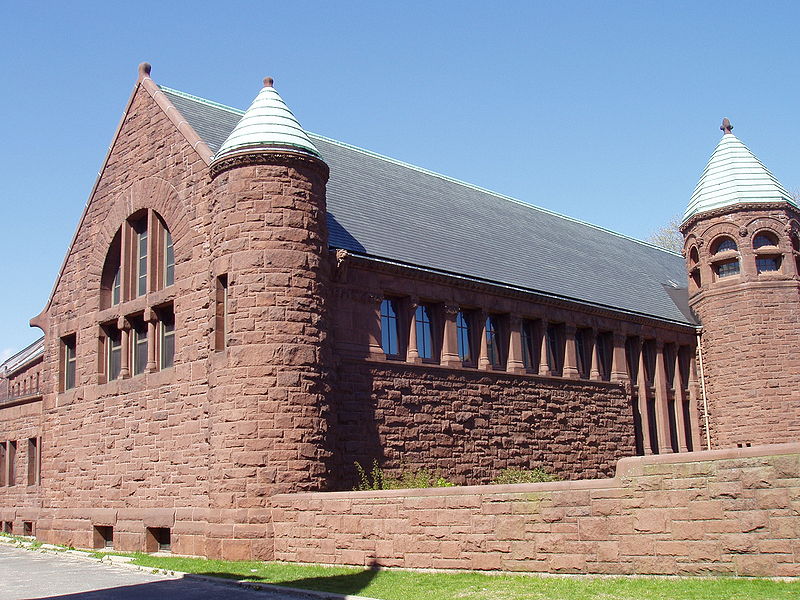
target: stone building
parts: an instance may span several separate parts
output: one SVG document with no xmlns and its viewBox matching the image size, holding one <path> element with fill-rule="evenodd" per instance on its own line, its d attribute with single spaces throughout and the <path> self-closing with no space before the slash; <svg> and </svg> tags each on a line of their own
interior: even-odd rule
<svg viewBox="0 0 800 600">
<path fill-rule="evenodd" d="M 180 553 L 233 558 L 272 556 L 270 496 L 284 492 L 350 489 L 356 481 L 355 463 L 379 462 L 389 472 L 430 469 L 459 484 L 486 484 L 503 469 L 543 467 L 566 479 L 608 476 L 621 457 L 790 440 L 800 429 L 792 340 L 797 337 L 798 209 L 774 178 L 727 129 L 704 174 L 685 217 L 686 259 L 654 246 L 303 130 L 269 80 L 245 112 L 155 84 L 144 64 L 47 305 L 31 322 L 45 337 L 4 364 L 0 377 L 0 519 L 6 532 L 31 533 L 51 542 L 147 551 L 170 547 Z M 696 361 L 696 342 L 702 330 L 703 361 Z"/>
</svg>

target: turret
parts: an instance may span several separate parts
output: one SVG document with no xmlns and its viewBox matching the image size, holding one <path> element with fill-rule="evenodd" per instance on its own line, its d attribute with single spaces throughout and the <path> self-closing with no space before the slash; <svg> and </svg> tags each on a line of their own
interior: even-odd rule
<svg viewBox="0 0 800 600">
<path fill-rule="evenodd" d="M 214 290 L 210 340 L 216 349 L 210 364 L 212 447 L 222 465 L 234 465 L 229 473 L 216 473 L 213 498 L 219 508 L 264 508 L 267 495 L 279 492 L 323 489 L 325 478 L 325 331 L 324 324 L 327 241 L 325 188 L 329 169 L 301 126 L 267 78 L 260 92 L 216 154 L 211 165 L 211 285 Z"/>
<path fill-rule="evenodd" d="M 685 241 L 684 250 L 689 278 L 689 302 L 702 324 L 701 345 L 706 387 L 711 447 L 734 447 L 796 440 L 800 434 L 800 364 L 795 354 L 800 342 L 800 296 L 798 282 L 800 271 L 800 211 L 790 195 L 772 174 L 732 132 L 730 121 L 725 119 L 722 125 L 723 136 L 713 153 L 692 195 L 681 226 Z"/>
</svg>

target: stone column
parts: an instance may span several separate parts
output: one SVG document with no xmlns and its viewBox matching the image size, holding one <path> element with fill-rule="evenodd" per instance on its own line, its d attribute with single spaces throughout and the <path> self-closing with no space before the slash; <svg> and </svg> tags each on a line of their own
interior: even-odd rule
<svg viewBox="0 0 800 600">
<path fill-rule="evenodd" d="M 672 452 L 669 418 L 668 388 L 664 352 L 664 343 L 660 340 L 656 340 L 656 367 L 654 376 L 656 425 L 658 434 L 659 449 L 659 453 L 663 454 Z"/>
<path fill-rule="evenodd" d="M 408 320 L 409 326 L 408 342 L 406 356 L 406 362 L 416 364 L 421 362 L 418 351 L 416 325 L 416 310 L 418 306 L 418 301 L 413 297 L 408 304 L 406 312 L 409 316 Z"/>
<path fill-rule="evenodd" d="M 446 304 L 442 307 L 443 323 L 443 335 L 441 359 L 441 364 L 450 367 L 458 367 L 462 366 L 462 362 L 459 357 L 456 320 L 459 309 L 459 305 L 452 305 Z"/>
<path fill-rule="evenodd" d="M 674 408 L 674 414 L 676 426 L 676 434 L 679 452 L 685 452 L 689 450 L 686 443 L 687 435 L 686 423 L 684 417 L 684 405 L 687 400 L 681 372 L 681 362 L 680 357 L 681 351 L 681 347 L 676 345 L 676 350 L 674 356 L 675 363 L 673 372 Z"/>
<path fill-rule="evenodd" d="M 127 319 L 120 317 L 118 320 L 117 326 L 120 331 L 121 337 L 121 346 L 120 369 L 119 378 L 122 379 L 130 377 L 130 355 L 131 351 L 130 344 L 130 324 Z"/>
<path fill-rule="evenodd" d="M 653 446 L 650 434 L 649 414 L 648 405 L 649 388 L 647 380 L 646 369 L 646 362 L 644 356 L 644 340 L 639 338 L 639 361 L 637 382 L 638 394 L 638 406 L 641 422 L 643 450 L 645 455 L 653 454 L 652 449 Z"/>
<path fill-rule="evenodd" d="M 379 294 L 368 294 L 366 298 L 368 307 L 367 311 L 368 319 L 369 355 L 371 359 L 385 360 L 385 356 L 382 345 L 381 318 L 381 307 L 384 297 Z"/>
<path fill-rule="evenodd" d="M 589 375 L 589 379 L 593 381 L 598 381 L 602 380 L 600 369 L 600 362 L 598 346 L 598 333 L 592 328 L 591 333 L 592 352 L 591 355 L 591 366 Z"/>
<path fill-rule="evenodd" d="M 540 347 L 539 364 L 538 375 L 545 376 L 551 374 L 547 358 L 548 354 L 548 342 L 547 333 L 548 323 L 544 320 L 540 320 Z"/>
<path fill-rule="evenodd" d="M 476 314 L 480 320 L 478 330 L 480 334 L 480 346 L 477 364 L 479 370 L 491 370 L 493 366 L 489 359 L 486 326 L 486 322 L 488 318 L 488 313 L 481 311 Z"/>
<path fill-rule="evenodd" d="M 575 379 L 579 378 L 580 374 L 577 368 L 576 327 L 570 324 L 564 325 L 565 344 L 564 361 L 563 363 L 562 376 L 566 378 Z"/>
<path fill-rule="evenodd" d="M 149 373 L 153 372 L 157 370 L 156 353 L 156 341 L 157 330 L 156 328 L 157 318 L 155 311 L 149 307 L 145 309 L 144 318 L 147 324 L 147 347 L 148 359 L 144 370 Z"/>
<path fill-rule="evenodd" d="M 526 372 L 523 360 L 523 354 L 521 330 L 522 322 L 521 317 L 512 314 L 509 318 L 509 339 L 508 356 L 506 370 L 510 373 L 521 374 Z"/>
<path fill-rule="evenodd" d="M 613 343 L 612 360 L 610 378 L 611 382 L 622 383 L 630 378 L 627 368 L 626 353 L 626 336 L 618 333 L 613 333 Z"/>
</svg>

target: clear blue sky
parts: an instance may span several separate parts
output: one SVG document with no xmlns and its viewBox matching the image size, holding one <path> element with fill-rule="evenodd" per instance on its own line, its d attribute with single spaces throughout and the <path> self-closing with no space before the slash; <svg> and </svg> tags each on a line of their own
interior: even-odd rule
<svg viewBox="0 0 800 600">
<path fill-rule="evenodd" d="M 473 183 L 641 239 L 682 210 L 718 138 L 721 117 L 730 117 L 736 133 L 789 190 L 800 186 L 797 168 L 800 149 L 794 130 L 797 117 L 800 2 L 365 2 L 160 2 L 7 2 L 0 28 L 4 73 L 0 107 L 3 119 L 1 247 L 0 356 L 22 347 L 41 334 L 27 323 L 44 305 L 135 80 L 137 63 L 151 61 L 155 82 L 244 109 L 258 92 L 263 76 L 274 76 L 277 89 L 307 129 Z"/>
</svg>

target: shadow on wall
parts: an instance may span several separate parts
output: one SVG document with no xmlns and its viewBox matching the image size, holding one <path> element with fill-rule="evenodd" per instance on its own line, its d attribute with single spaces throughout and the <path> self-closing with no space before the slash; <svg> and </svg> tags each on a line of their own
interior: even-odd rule
<svg viewBox="0 0 800 600">
<path fill-rule="evenodd" d="M 329 245 L 338 248 L 342 248 L 353 252 L 366 253 L 365 247 L 340 224 L 332 213 L 328 211 L 327 216 L 327 224 L 329 232 Z"/>
<path fill-rule="evenodd" d="M 283 600 L 308 597 L 301 592 L 295 595 L 290 592 L 285 593 L 269 589 L 258 592 L 248 589 L 189 579 L 173 579 L 62 595 L 31 598 L 30 600 L 146 600 L 162 598 L 169 598 L 173 600 L 251 600 L 255 598 L 273 598 Z M 371 566 L 360 572 L 324 577 L 316 577 L 282 581 L 270 581 L 257 577 L 248 578 L 252 581 L 286 587 L 354 595 L 366 588 L 378 573 L 377 567 Z M 228 573 L 207 572 L 200 575 L 240 579 Z"/>
</svg>

